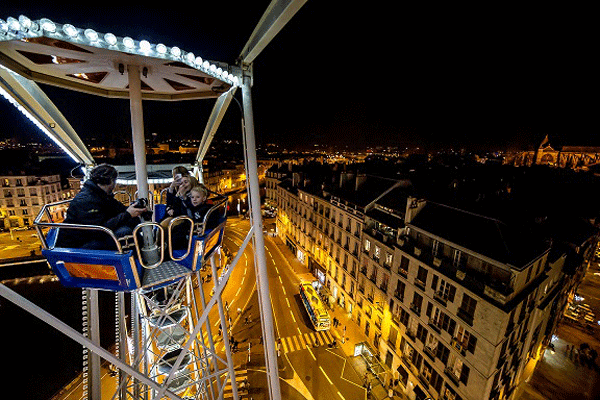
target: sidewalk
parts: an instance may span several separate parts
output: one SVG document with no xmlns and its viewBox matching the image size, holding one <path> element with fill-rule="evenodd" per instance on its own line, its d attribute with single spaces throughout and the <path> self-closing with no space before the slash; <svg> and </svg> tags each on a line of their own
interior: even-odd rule
<svg viewBox="0 0 600 400">
<path fill-rule="evenodd" d="M 367 342 L 368 338 L 364 334 L 360 328 L 352 319 L 352 315 L 336 304 L 329 311 L 332 322 L 334 317 L 340 322 L 337 328 L 332 325 L 331 332 L 337 338 L 339 347 L 347 358 L 350 365 L 356 372 L 359 376 L 366 377 L 365 386 L 367 381 L 371 383 L 372 390 L 370 398 L 379 400 L 391 398 L 387 396 L 388 387 L 385 378 L 381 378 L 386 385 L 385 389 L 381 384 L 379 380 L 371 372 L 367 372 L 367 365 L 362 356 L 354 356 L 355 345 L 362 342 Z M 291 252 L 279 237 L 273 237 L 272 241 L 283 255 L 286 260 L 292 269 L 296 274 L 305 274 L 310 272 Z M 404 400 L 409 398 L 397 391 L 395 395 L 392 399 L 397 400 Z M 341 339 L 346 327 L 345 335 L 345 339 Z M 400 386 L 396 389 L 402 390 Z M 388 375 L 387 372 L 382 375 Z"/>
</svg>

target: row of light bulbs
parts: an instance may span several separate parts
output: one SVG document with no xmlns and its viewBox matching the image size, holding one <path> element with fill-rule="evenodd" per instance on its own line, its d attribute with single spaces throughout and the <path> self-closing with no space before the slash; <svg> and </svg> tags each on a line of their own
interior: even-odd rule
<svg viewBox="0 0 600 400">
<path fill-rule="evenodd" d="M 22 14 L 18 19 L 9 16 L 6 21 L 0 20 L 0 34 L 6 34 L 11 31 L 25 33 L 30 32 L 37 33 L 42 31 L 52 35 L 63 35 L 72 40 L 79 40 L 82 33 L 89 45 L 97 47 L 119 48 L 119 43 L 125 51 L 146 55 L 153 55 L 161 57 L 165 57 L 184 62 L 189 65 L 228 83 L 237 86 L 240 82 L 238 77 L 200 57 L 191 52 L 186 52 L 175 46 L 170 48 L 161 43 L 153 45 L 146 40 L 136 41 L 130 37 L 119 38 L 112 33 L 100 34 L 92 29 L 81 30 L 70 24 L 65 24 L 60 27 L 52 21 L 46 18 L 41 19 L 37 22 L 32 20 Z"/>
</svg>

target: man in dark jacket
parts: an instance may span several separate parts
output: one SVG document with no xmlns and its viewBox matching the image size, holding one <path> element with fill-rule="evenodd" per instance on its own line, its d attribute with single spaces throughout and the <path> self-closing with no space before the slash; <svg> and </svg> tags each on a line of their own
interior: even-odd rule
<svg viewBox="0 0 600 400">
<path fill-rule="evenodd" d="M 90 173 L 90 177 L 84 184 L 81 190 L 73 199 L 68 209 L 64 223 L 101 226 L 111 229 L 117 238 L 132 234 L 134 228 L 140 221 L 139 217 L 147 208 L 136 208 L 135 204 L 127 207 L 112 197 L 118 173 L 112 165 L 102 164 L 93 169 Z M 64 247 L 94 249 L 116 249 L 116 245 L 109 235 L 95 230 L 69 229 L 61 229 L 57 242 L 57 247 Z"/>
</svg>

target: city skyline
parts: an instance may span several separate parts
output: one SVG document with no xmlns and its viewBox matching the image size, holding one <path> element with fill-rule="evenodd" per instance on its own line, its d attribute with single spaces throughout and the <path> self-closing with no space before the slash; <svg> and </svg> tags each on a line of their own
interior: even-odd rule
<svg viewBox="0 0 600 400">
<path fill-rule="evenodd" d="M 547 133 L 571 145 L 596 145 L 593 135 L 597 124 L 586 117 L 587 106 L 579 104 L 580 97 L 563 97 L 569 90 L 555 86 L 549 97 L 544 78 L 553 71 L 540 68 L 532 78 L 531 71 L 548 60 L 552 36 L 537 43 L 533 52 L 522 39 L 546 24 L 508 16 L 517 28 L 499 35 L 495 30 L 503 17 L 497 15 L 489 20 L 489 26 L 463 16 L 460 10 L 439 10 L 426 13 L 406 8 L 390 14 L 378 9 L 341 8 L 314 2 L 308 2 L 255 62 L 253 96 L 257 139 L 260 143 L 277 142 L 303 145 L 328 144 L 356 146 L 392 145 L 431 148 L 467 148 L 471 150 L 516 150 L 537 146 Z M 264 1 L 259 4 L 236 4 L 225 10 L 221 4 L 205 4 L 199 16 L 181 9 L 160 10 L 119 6 L 98 12 L 64 9 L 36 2 L 23 6 L 6 5 L 1 19 L 22 14 L 35 19 L 44 17 L 82 27 L 178 46 L 207 58 L 233 64 L 268 3 Z M 128 101 L 100 98 L 45 86 L 44 90 L 83 138 L 94 136 L 121 136 L 130 132 Z M 200 138 L 213 103 L 209 101 L 170 103 L 145 101 L 144 108 L 146 134 L 190 138 Z M 8 137 L 30 133 L 36 129 L 4 100 L 0 106 L 1 135 Z M 239 109 L 232 104 L 217 135 L 232 138 L 240 138 Z M 519 68 L 509 67 L 517 61 Z"/>
</svg>

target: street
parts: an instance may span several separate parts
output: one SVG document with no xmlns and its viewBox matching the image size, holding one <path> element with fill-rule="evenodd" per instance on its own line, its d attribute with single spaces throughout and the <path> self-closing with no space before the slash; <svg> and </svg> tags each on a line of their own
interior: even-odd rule
<svg viewBox="0 0 600 400">
<path fill-rule="evenodd" d="M 298 294 L 299 274 L 306 274 L 297 260 L 286 259 L 293 256 L 279 239 L 265 236 L 267 263 L 271 302 L 275 323 L 275 337 L 282 340 L 278 362 L 282 398 L 293 400 L 310 399 L 347 400 L 366 399 L 366 391 L 363 386 L 363 375 L 355 370 L 349 361 L 348 354 L 352 354 L 353 344 L 341 345 L 342 324 L 336 329 L 318 332 L 314 330 Z M 231 318 L 230 339 L 238 342 L 238 351 L 233 354 L 238 386 L 246 378 L 250 386 L 239 391 L 240 399 L 268 399 L 267 382 L 261 334 L 261 328 L 252 245 L 250 243 L 231 275 L 222 297 L 228 308 L 227 317 Z M 224 239 L 224 245 L 234 256 L 249 230 L 249 221 L 241 218 L 229 218 Z M 224 357 L 225 349 L 219 332 L 220 320 L 215 306 L 209 315 L 212 335 L 218 355 Z M 106 366 L 102 370 L 102 399 L 112 399 L 116 380 L 108 374 Z M 81 399 L 83 392 L 81 378 L 76 378 L 68 388 L 55 398 Z M 204 282 L 203 288 L 208 301 L 214 282 Z M 229 383 L 224 390 L 224 398 L 232 398 L 231 387 Z M 335 348 L 329 347 L 335 338 L 339 346 Z M 204 340 L 208 339 L 207 332 L 203 330 Z M 208 270 L 201 274 L 206 277 Z"/>
<path fill-rule="evenodd" d="M 585 322 L 576 322 L 564 317 L 557 329 L 554 336 L 553 343 L 555 350 L 546 349 L 538 363 L 530 380 L 523 385 L 523 392 L 519 398 L 521 400 L 554 399 L 575 399 L 590 400 L 597 399 L 600 392 L 600 371 L 597 358 L 595 367 L 591 367 L 579 357 L 578 350 L 568 348 L 580 349 L 581 344 L 586 343 L 600 354 L 600 328 L 597 323 L 600 318 L 600 279 L 598 267 L 598 258 L 596 258 L 588 269 L 577 290 L 577 294 L 581 298 L 574 303 L 586 306 L 595 316 L 593 323 L 590 328 L 586 329 L 581 325 Z"/>
</svg>

